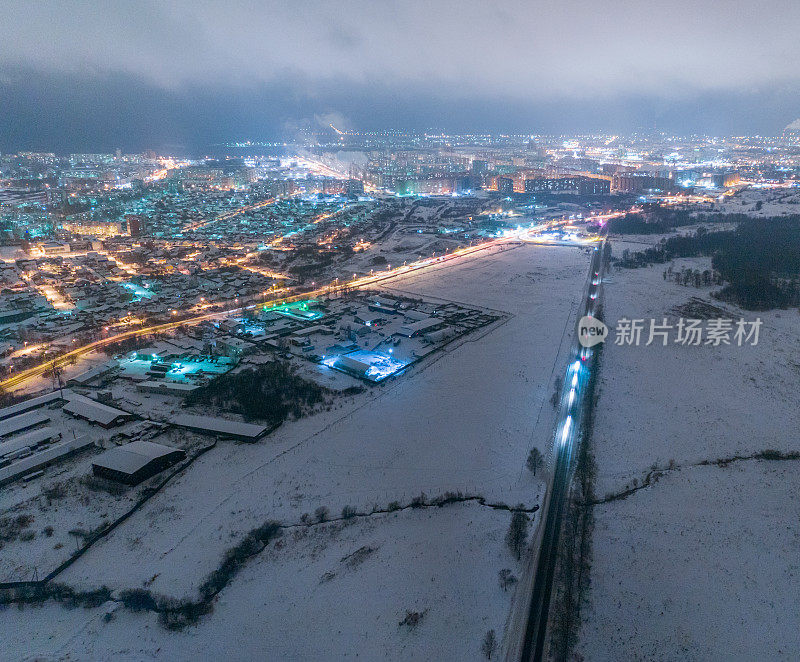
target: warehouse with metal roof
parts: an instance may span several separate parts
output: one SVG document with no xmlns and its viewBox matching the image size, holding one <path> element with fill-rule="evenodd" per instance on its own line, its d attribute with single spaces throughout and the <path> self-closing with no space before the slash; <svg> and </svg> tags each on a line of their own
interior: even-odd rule
<svg viewBox="0 0 800 662">
<path fill-rule="evenodd" d="M 0 409 L 0 420 L 4 420 L 16 415 L 51 404 L 62 399 L 62 394 L 58 390 L 44 395 L 28 399 L 16 404 Z M 64 398 L 69 392 L 68 390 L 64 390 Z"/>
<path fill-rule="evenodd" d="M 170 424 L 206 434 L 214 434 L 246 441 L 255 441 L 265 434 L 268 430 L 267 426 L 246 423 L 215 417 L 185 414 L 178 414 L 169 419 Z"/>
<path fill-rule="evenodd" d="M 16 434 L 50 421 L 50 417 L 47 412 L 37 411 L 29 411 L 0 421 L 0 438 Z"/>
<path fill-rule="evenodd" d="M 46 427 L 40 429 L 31 431 L 24 434 L 18 435 L 7 440 L 0 441 L 0 464 L 5 459 L 13 456 L 13 458 L 21 457 L 26 454 L 30 454 L 33 450 L 45 444 L 48 444 L 60 438 L 61 434 L 52 427 Z"/>
<path fill-rule="evenodd" d="M 186 457 L 184 450 L 147 441 L 135 441 L 125 445 L 111 449 L 98 457 L 92 464 L 93 475 L 129 485 L 135 485 L 160 472 Z"/>
<path fill-rule="evenodd" d="M 81 418 L 91 423 L 95 423 L 105 428 L 109 428 L 134 418 L 132 414 L 101 403 L 84 396 L 70 392 L 68 402 L 64 405 L 63 410 L 78 418 Z"/>
</svg>

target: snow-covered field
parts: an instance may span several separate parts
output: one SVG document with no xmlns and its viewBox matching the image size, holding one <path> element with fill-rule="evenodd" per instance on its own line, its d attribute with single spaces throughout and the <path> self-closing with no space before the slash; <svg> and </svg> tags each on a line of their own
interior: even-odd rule
<svg viewBox="0 0 800 662">
<path fill-rule="evenodd" d="M 783 216 L 800 214 L 800 191 L 796 188 L 787 188 L 765 189 L 748 188 L 730 197 L 725 198 L 722 202 L 715 203 L 715 207 L 725 213 L 746 213 L 752 216 Z"/>
<path fill-rule="evenodd" d="M 555 376 L 564 368 L 573 320 L 588 268 L 588 255 L 574 248 L 522 246 L 399 278 L 386 286 L 405 292 L 461 302 L 511 313 L 506 320 L 448 346 L 400 377 L 344 402 L 339 408 L 287 424 L 257 445 L 221 443 L 58 578 L 77 586 L 143 587 L 165 595 L 195 597 L 198 585 L 245 532 L 271 518 L 292 525 L 322 505 L 336 517 L 347 504 L 363 511 L 397 501 L 404 505 L 423 491 L 430 497 L 452 490 L 481 495 L 490 501 L 536 506 L 544 484 L 523 467 L 531 446 L 547 451 L 555 413 L 549 402 Z M 416 509 L 291 530 L 246 566 L 217 599 L 214 613 L 178 635 L 162 629 L 152 615 L 135 615 L 120 610 L 109 624 L 102 621 L 102 610 L 64 610 L 57 606 L 0 612 L 2 628 L 14 636 L 0 638 L 0 659 L 22 659 L 28 652 L 72 659 L 199 659 L 282 660 L 331 659 L 478 660 L 485 631 L 495 628 L 501 640 L 513 593 L 501 590 L 497 572 L 506 567 L 519 574 L 521 566 L 503 542 L 511 514 L 472 502 L 438 508 Z M 407 609 L 425 614 L 416 628 L 399 625 Z"/>
<path fill-rule="evenodd" d="M 600 498 L 640 483 L 653 464 L 666 469 L 672 460 L 679 469 L 625 498 L 596 506 L 591 594 L 577 651 L 587 660 L 714 660 L 797 659 L 800 650 L 795 607 L 799 579 L 796 555 L 800 461 L 745 460 L 728 466 L 692 466 L 702 461 L 756 453 L 766 449 L 799 450 L 795 431 L 800 423 L 800 362 L 796 355 L 798 310 L 751 313 L 709 297 L 713 287 L 685 287 L 663 279 L 664 264 L 647 268 L 612 272 L 605 286 L 607 322 L 612 329 L 612 338 L 603 350 L 593 441 L 598 470 L 596 493 Z M 671 341 L 665 348 L 659 339 L 645 347 L 650 318 L 673 323 L 680 317 L 692 317 L 680 308 L 694 297 L 721 310 L 724 317 L 763 320 L 758 345 L 682 346 Z M 617 346 L 613 331 L 621 318 L 646 320 L 641 346 Z M 708 260 L 676 260 L 676 267 L 708 268 Z M 637 247 L 615 241 L 614 254 Z"/>
<path fill-rule="evenodd" d="M 797 626 L 797 597 L 800 592 L 800 570 L 797 557 L 800 510 L 800 469 L 797 462 L 772 462 L 759 460 L 734 463 L 726 468 L 714 466 L 693 467 L 674 471 L 654 485 L 621 500 L 596 507 L 595 544 L 592 572 L 591 607 L 581 637 L 579 651 L 587 660 L 702 660 L 711 661 L 796 660 L 800 651 L 800 630 Z"/>
<path fill-rule="evenodd" d="M 774 448 L 785 451 L 797 447 L 788 431 L 800 426 L 800 410 L 795 386 L 800 376 L 800 363 L 795 352 L 799 315 L 796 309 L 754 313 L 714 299 L 709 294 L 718 287 L 695 288 L 664 280 L 663 273 L 668 265 L 655 265 L 648 268 L 613 271 L 605 285 L 606 322 L 612 330 L 612 339 L 606 344 L 600 373 L 601 399 L 595 415 L 600 468 L 597 491 L 601 495 L 620 486 L 620 480 L 644 473 L 654 461 L 664 466 L 673 458 L 678 464 Z M 677 332 L 672 329 L 669 344 L 665 348 L 659 336 L 647 347 L 650 318 L 661 324 L 665 316 L 674 325 L 680 317 L 690 318 L 678 308 L 695 296 L 720 309 L 732 319 L 762 320 L 758 345 L 684 346 L 673 342 Z M 621 318 L 645 320 L 640 346 L 617 346 L 613 340 L 614 332 Z M 709 268 L 708 259 L 675 260 L 675 270 L 692 265 L 696 270 Z M 620 254 L 624 244 L 614 244 L 614 254 Z"/>
</svg>

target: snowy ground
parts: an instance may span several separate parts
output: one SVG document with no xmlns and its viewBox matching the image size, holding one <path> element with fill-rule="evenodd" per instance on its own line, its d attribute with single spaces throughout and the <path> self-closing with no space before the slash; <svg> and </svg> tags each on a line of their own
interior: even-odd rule
<svg viewBox="0 0 800 662">
<path fill-rule="evenodd" d="M 622 318 L 646 320 L 640 346 L 616 346 L 612 340 L 606 343 L 601 370 L 601 401 L 596 412 L 599 463 L 598 494 L 618 488 L 620 479 L 644 473 L 654 461 L 665 466 L 671 458 L 681 463 L 773 448 L 786 451 L 796 447 L 787 430 L 800 426 L 800 411 L 795 386 L 800 375 L 800 364 L 794 350 L 800 318 L 796 309 L 755 313 L 715 300 L 709 294 L 718 287 L 694 288 L 663 280 L 664 264 L 642 269 L 613 271 L 605 285 L 606 320 L 613 333 Z M 758 345 L 685 346 L 674 343 L 674 329 L 667 347 L 662 346 L 660 337 L 646 347 L 650 318 L 675 324 L 680 317 L 691 317 L 677 309 L 694 297 L 702 299 L 734 319 L 762 320 Z M 676 271 L 688 265 L 696 269 L 709 269 L 708 259 L 675 260 Z M 621 252 L 622 243 L 613 245 L 615 255 Z M 611 450 L 603 455 L 603 444 Z"/>
<path fill-rule="evenodd" d="M 410 275 L 387 284 L 396 290 L 509 312 L 509 318 L 454 343 L 396 379 L 343 402 L 340 407 L 286 425 L 257 445 L 222 442 L 62 575 L 59 580 L 80 586 L 147 587 L 158 593 L 193 597 L 200 582 L 245 532 L 271 518 L 292 525 L 321 505 L 337 516 L 346 504 L 363 510 L 409 500 L 423 491 L 430 496 L 458 490 L 511 504 L 537 505 L 544 484 L 523 468 L 531 446 L 547 451 L 555 412 L 548 401 L 567 354 L 571 325 L 586 276 L 589 256 L 574 248 L 521 246 Z M 63 610 L 58 606 L 0 612 L 4 630 L 15 634 L 0 641 L 0 659 L 20 659 L 28 652 L 68 659 L 260 659 L 279 660 L 328 659 L 480 660 L 480 643 L 486 631 L 494 628 L 501 640 L 513 592 L 502 592 L 497 577 L 503 567 L 518 573 L 521 566 L 503 544 L 511 514 L 474 503 L 356 518 L 347 526 L 332 524 L 291 533 L 251 562 L 218 597 L 214 613 L 179 635 L 166 632 L 152 615 L 119 614 L 107 625 L 100 618 L 102 610 Z M 426 613 L 415 629 L 399 625 L 407 609 Z"/>
<path fill-rule="evenodd" d="M 680 308 L 693 297 L 722 309 L 725 317 L 763 320 L 758 346 L 662 346 L 660 339 L 649 346 L 618 346 L 609 340 L 603 352 L 593 441 L 598 470 L 596 493 L 600 497 L 640 483 L 653 464 L 666 468 L 672 460 L 681 469 L 667 473 L 660 481 L 623 499 L 596 506 L 591 597 L 577 651 L 587 660 L 718 660 L 797 659 L 800 652 L 795 603 L 798 589 L 797 542 L 797 494 L 800 484 L 800 462 L 747 460 L 726 467 L 692 467 L 700 461 L 755 453 L 766 449 L 799 450 L 794 430 L 800 425 L 800 399 L 796 387 L 800 374 L 796 351 L 798 310 L 751 313 L 709 297 L 713 288 L 685 287 L 663 279 L 664 264 L 647 269 L 612 271 L 605 286 L 607 323 L 613 330 L 620 318 L 675 321 L 683 315 Z M 676 267 L 708 268 L 707 260 L 676 260 Z M 635 246 L 614 242 L 614 254 Z"/>
<path fill-rule="evenodd" d="M 800 630 L 797 626 L 797 596 L 800 592 L 800 570 L 797 557 L 798 535 L 797 523 L 800 516 L 800 468 L 797 462 L 769 462 L 760 460 L 737 463 L 725 468 L 711 466 L 680 469 L 663 478 L 654 486 L 637 492 L 626 499 L 597 507 L 590 613 L 583 630 L 579 650 L 586 660 L 796 660 L 800 651 Z"/>
<path fill-rule="evenodd" d="M 794 188 L 761 189 L 753 188 L 748 188 L 731 197 L 727 197 L 721 202 L 715 203 L 715 208 L 721 210 L 725 213 L 746 213 L 752 216 L 780 216 L 800 214 L 800 189 Z"/>
<path fill-rule="evenodd" d="M 133 488 L 121 486 L 109 492 L 91 478 L 93 462 L 101 451 L 94 445 L 48 468 L 41 478 L 30 481 L 19 480 L 0 488 L 0 521 L 22 515 L 30 517 L 32 522 L 23 530 L 28 534 L 3 541 L 0 547 L 0 581 L 25 581 L 45 576 L 71 555 L 85 538 L 69 533 L 77 531 L 90 532 L 121 516 L 132 507 L 146 489 L 160 482 L 163 476 L 157 476 Z M 73 418 L 56 409 L 50 409 L 51 425 L 67 439 L 86 436 L 107 447 L 113 447 L 117 442 L 109 440 L 110 435 L 142 425 L 134 422 L 112 432 Z M 184 449 L 191 454 L 210 443 L 208 438 L 181 430 L 168 430 L 162 433 L 154 430 L 141 437 Z"/>
</svg>

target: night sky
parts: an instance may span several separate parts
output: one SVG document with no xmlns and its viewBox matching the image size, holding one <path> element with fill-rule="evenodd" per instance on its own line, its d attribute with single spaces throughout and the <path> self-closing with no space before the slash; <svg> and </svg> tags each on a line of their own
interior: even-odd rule
<svg viewBox="0 0 800 662">
<path fill-rule="evenodd" d="M 35 149 L 62 151 L 140 150 L 145 149 L 200 150 L 213 143 L 236 139 L 272 139 L 283 135 L 285 128 L 303 120 L 359 129 L 393 128 L 532 133 L 657 130 L 682 133 L 777 134 L 800 114 L 800 44 L 796 34 L 800 19 L 800 1 L 781 0 L 759 3 L 736 0 L 673 0 L 657 3 L 638 0 L 577 0 L 508 2 L 415 0 L 240 2 L 27 2 L 0 1 L 4 37 L 0 41 L 0 150 Z"/>
</svg>

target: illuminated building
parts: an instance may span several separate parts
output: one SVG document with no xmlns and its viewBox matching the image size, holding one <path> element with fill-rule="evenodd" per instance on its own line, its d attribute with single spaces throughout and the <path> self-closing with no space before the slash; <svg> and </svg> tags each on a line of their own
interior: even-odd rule
<svg viewBox="0 0 800 662">
<path fill-rule="evenodd" d="M 144 232 L 145 220 L 141 215 L 126 215 L 125 219 L 127 223 L 128 234 L 133 237 L 138 237 Z"/>
<path fill-rule="evenodd" d="M 480 176 L 488 172 L 489 168 L 489 162 L 486 160 L 473 159 L 471 166 L 472 173 L 473 175 Z"/>
<path fill-rule="evenodd" d="M 667 177 L 662 177 L 646 173 L 628 173 L 613 175 L 611 187 L 615 192 L 624 193 L 637 193 L 650 190 L 655 190 L 668 191 L 673 189 L 675 185 L 674 181 Z"/>
<path fill-rule="evenodd" d="M 359 196 L 364 194 L 364 184 L 361 180 L 355 179 L 348 179 L 346 185 L 346 191 L 347 195 L 352 196 L 352 195 Z"/>
<path fill-rule="evenodd" d="M 110 221 L 70 220 L 61 224 L 62 229 L 77 235 L 86 235 L 98 237 L 111 237 L 125 234 L 126 231 L 124 222 L 120 221 Z"/>
<path fill-rule="evenodd" d="M 611 183 L 608 179 L 582 176 L 567 176 L 551 178 L 537 178 L 525 180 L 525 193 L 544 193 L 586 195 L 606 195 L 610 194 Z"/>
</svg>

